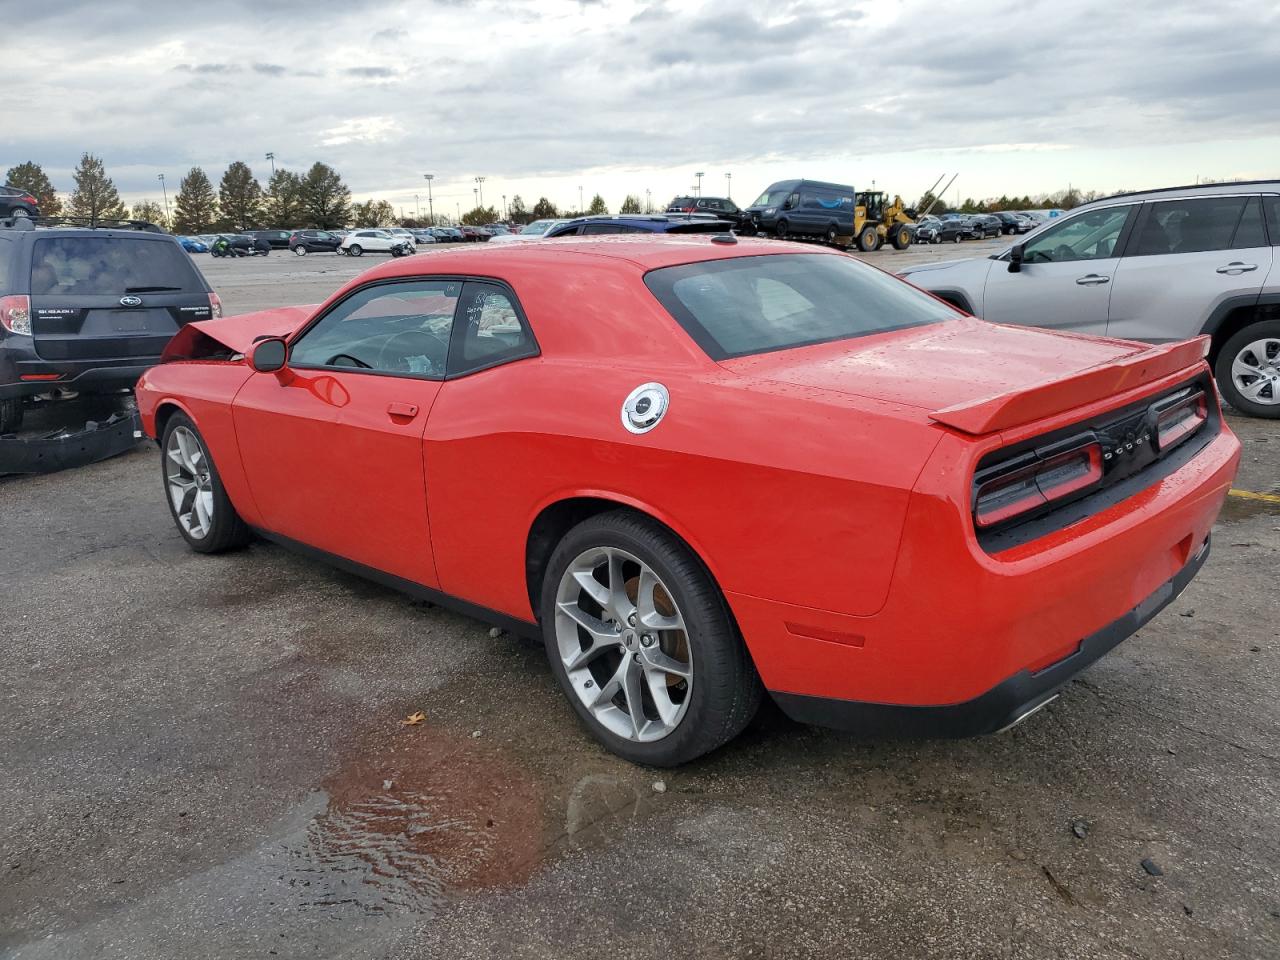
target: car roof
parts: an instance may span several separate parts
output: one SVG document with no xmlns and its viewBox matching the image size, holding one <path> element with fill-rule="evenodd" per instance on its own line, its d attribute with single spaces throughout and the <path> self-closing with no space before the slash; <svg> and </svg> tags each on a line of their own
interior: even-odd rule
<svg viewBox="0 0 1280 960">
<path fill-rule="evenodd" d="M 1143 191 L 1123 192 L 1078 205 L 1074 210 L 1096 204 L 1104 204 L 1122 200 L 1127 201 L 1140 201 L 1148 199 L 1175 199 L 1179 197 L 1192 197 L 1216 195 L 1230 195 L 1245 192 L 1271 192 L 1280 193 L 1280 180 L 1264 180 L 1236 181 L 1218 183 L 1176 186 Z"/>
</svg>

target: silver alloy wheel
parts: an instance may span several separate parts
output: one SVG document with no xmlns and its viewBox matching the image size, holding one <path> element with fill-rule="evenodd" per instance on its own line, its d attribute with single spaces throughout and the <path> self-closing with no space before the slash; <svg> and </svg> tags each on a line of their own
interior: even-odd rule
<svg viewBox="0 0 1280 960">
<path fill-rule="evenodd" d="M 212 527 L 214 516 L 214 501 L 209 462 L 200 441 L 192 431 L 179 425 L 170 435 L 166 448 L 166 475 L 169 495 L 179 524 L 193 539 L 202 539 L 208 535 Z"/>
<path fill-rule="evenodd" d="M 296 256 L 304 256 L 307 254 L 307 250 L 305 246 L 301 244 L 294 246 L 293 251 Z"/>
<path fill-rule="evenodd" d="M 560 582 L 554 616 L 558 650 L 572 689 L 593 717 L 609 731 L 630 741 L 647 742 L 659 740 L 674 732 L 685 715 L 692 694 L 693 662 L 684 620 L 670 592 L 652 568 L 628 552 L 610 546 L 586 550 L 571 562 Z"/>
<path fill-rule="evenodd" d="M 1251 342 L 1238 351 L 1232 363 L 1231 375 L 1234 386 L 1244 398 L 1262 405 L 1280 405 L 1280 338 L 1268 337 Z"/>
</svg>

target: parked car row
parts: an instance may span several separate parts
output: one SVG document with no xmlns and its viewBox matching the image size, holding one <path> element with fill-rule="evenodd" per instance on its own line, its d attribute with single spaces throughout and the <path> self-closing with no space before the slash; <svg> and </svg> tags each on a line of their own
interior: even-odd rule
<svg viewBox="0 0 1280 960">
<path fill-rule="evenodd" d="M 1028 215 L 1009 212 L 998 212 L 991 214 L 947 214 L 941 217 L 926 215 L 917 220 L 913 232 L 914 243 L 960 242 L 969 239 L 977 239 L 1027 233 L 1040 224 Z"/>
</svg>

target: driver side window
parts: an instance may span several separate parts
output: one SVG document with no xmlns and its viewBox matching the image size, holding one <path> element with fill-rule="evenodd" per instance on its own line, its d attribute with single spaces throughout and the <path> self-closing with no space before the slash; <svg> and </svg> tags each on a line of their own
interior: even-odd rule
<svg viewBox="0 0 1280 960">
<path fill-rule="evenodd" d="M 1118 239 L 1130 214 L 1134 209 L 1133 204 L 1102 209 L 1074 216 L 1046 230 L 1043 234 L 1028 242 L 1024 249 L 1024 262 L 1031 263 L 1096 260 L 1114 257 Z"/>
<path fill-rule="evenodd" d="M 463 284 L 459 281 L 413 280 L 375 284 L 361 289 L 342 300 L 291 345 L 290 365 L 301 368 L 335 368 L 438 379 L 444 379 L 454 315 Z"/>
</svg>

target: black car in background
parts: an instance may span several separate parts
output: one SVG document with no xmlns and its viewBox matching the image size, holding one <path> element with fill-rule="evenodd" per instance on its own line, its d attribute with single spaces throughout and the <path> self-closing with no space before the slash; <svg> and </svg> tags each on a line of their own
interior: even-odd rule
<svg viewBox="0 0 1280 960">
<path fill-rule="evenodd" d="M 684 214 L 662 214 L 658 215 L 607 215 L 583 217 L 569 220 L 547 231 L 543 238 L 642 233 L 674 233 L 678 234 L 699 233 L 725 234 L 729 232 L 733 224 L 729 221 Z"/>
<path fill-rule="evenodd" d="M 0 434 L 19 428 L 26 405 L 36 396 L 113 392 L 129 389 L 147 368 L 157 363 L 164 346 L 181 327 L 192 321 L 221 318 L 223 305 L 175 237 L 155 231 L 154 227 L 122 221 L 101 221 L 100 226 L 44 227 L 21 218 L 0 222 Z"/>
<path fill-rule="evenodd" d="M 1028 232 L 1033 228 L 1030 221 L 1011 212 L 998 212 L 993 215 L 1000 220 L 1002 227 L 1002 232 L 1007 235 L 1024 233 Z"/>
<path fill-rule="evenodd" d="M 287 230 L 267 229 L 269 230 L 250 230 L 242 231 L 242 235 L 256 239 L 265 239 L 273 249 L 289 249 L 292 232 Z"/>
<path fill-rule="evenodd" d="M 342 240 L 342 235 L 328 231 L 314 229 L 294 230 L 289 236 L 287 246 L 295 255 L 303 256 L 308 253 L 319 252 L 336 253 Z"/>
<path fill-rule="evenodd" d="M 957 217 L 941 220 L 936 233 L 936 242 L 960 242 L 967 239 L 982 239 L 985 234 L 984 228 L 976 223 L 970 218 Z"/>
<path fill-rule="evenodd" d="M 998 217 L 988 214 L 980 214 L 973 217 L 973 222 L 982 230 L 982 238 L 1001 236 L 1004 231 L 1004 226 L 1002 222 Z"/>
<path fill-rule="evenodd" d="M 8 185 L 0 186 L 0 218 L 21 217 L 36 217 L 40 215 L 37 198 L 23 189 Z"/>
<path fill-rule="evenodd" d="M 749 227 L 751 223 L 750 216 L 728 197 L 676 196 L 667 207 L 666 213 L 679 213 L 711 216 L 717 219 L 729 221 L 738 229 Z"/>
</svg>

